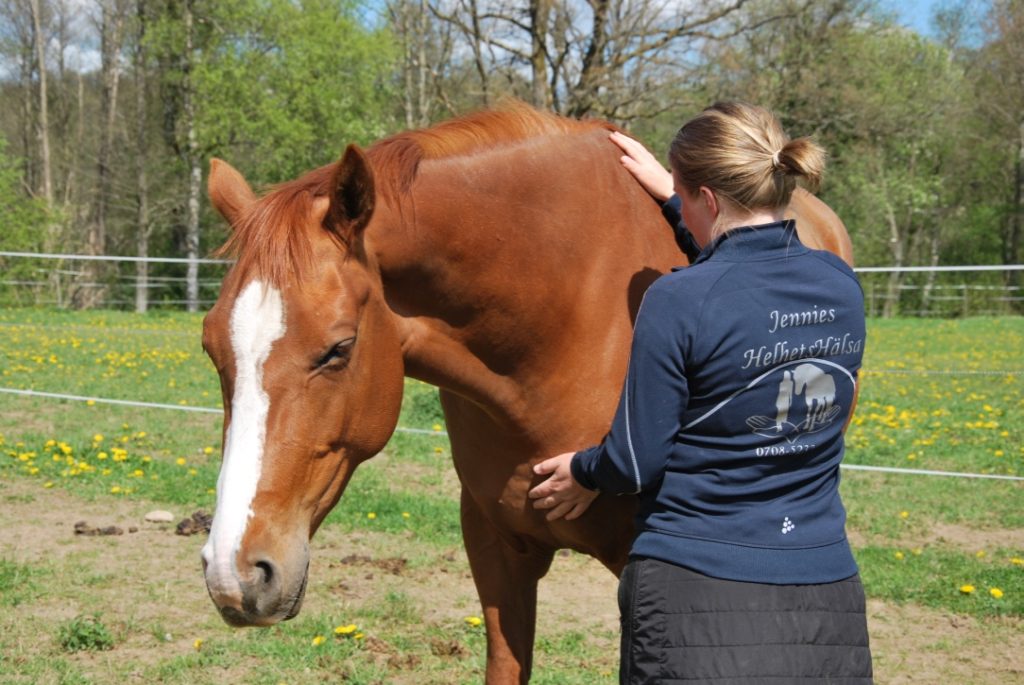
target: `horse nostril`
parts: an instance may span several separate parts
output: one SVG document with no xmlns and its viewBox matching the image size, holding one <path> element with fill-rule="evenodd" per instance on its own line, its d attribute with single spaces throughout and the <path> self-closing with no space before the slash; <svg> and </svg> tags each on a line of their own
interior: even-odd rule
<svg viewBox="0 0 1024 685">
<path fill-rule="evenodd" d="M 276 573 L 274 566 L 270 561 L 259 561 L 254 564 L 254 566 L 260 573 L 262 577 L 258 578 L 264 585 L 268 585 L 272 583 Z"/>
</svg>

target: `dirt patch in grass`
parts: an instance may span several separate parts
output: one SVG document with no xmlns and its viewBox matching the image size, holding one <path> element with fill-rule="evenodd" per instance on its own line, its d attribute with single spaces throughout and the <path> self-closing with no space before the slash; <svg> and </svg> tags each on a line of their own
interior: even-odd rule
<svg viewBox="0 0 1024 685">
<path fill-rule="evenodd" d="M 936 523 L 922 540 L 927 544 L 938 544 L 950 546 L 966 552 L 988 551 L 1001 548 L 1005 548 L 1024 551 L 1024 529 L 989 529 L 983 530 L 957 524 L 943 523 Z"/>
<path fill-rule="evenodd" d="M 5 522 L 0 528 L 0 558 L 50 570 L 39 578 L 40 592 L 0 622 L 24 656 L 65 658 L 96 683 L 139 681 L 154 668 L 194 653 L 194 639 L 230 641 L 237 633 L 222 624 L 205 593 L 198 556 L 204 535 L 185 537 L 173 535 L 174 524 L 146 524 L 142 517 L 156 504 L 111 498 L 89 503 L 59 489 L 44 490 L 36 480 L 0 480 Z M 368 532 L 346 533 L 337 527 L 327 527 L 314 539 L 310 582 L 304 612 L 347 624 L 353 614 L 373 607 L 378 624 L 394 621 L 437 628 L 427 639 L 426 658 L 447 658 L 482 663 L 482 648 L 469 650 L 466 641 L 451 637 L 467 616 L 481 615 L 463 549 L 431 547 L 409 536 Z M 1024 622 L 1016 618 L 976 619 L 921 607 L 870 600 L 869 619 L 877 683 L 969 682 L 982 685 L 1018 682 L 1024 677 Z M 559 554 L 539 590 L 538 640 L 554 641 L 574 630 L 601 644 L 609 673 L 616 668 L 618 619 L 615 578 L 597 562 L 577 554 Z M 58 624 L 77 614 L 101 611 L 117 640 L 113 652 L 62 655 L 54 640 Z M 396 682 L 416 682 L 420 657 L 380 642 L 381 660 L 396 671 Z M 1013 545 L 1004 536 L 981 543 L 975 535 L 944 526 L 936 529 L 936 540 L 978 548 Z M 82 519 L 95 526 L 139 527 L 138 533 L 106 537 L 74 536 L 74 524 Z M 216 671 L 244 682 L 248 673 L 246 663 L 228 662 Z M 543 671 L 544 658 L 537 658 L 536 670 Z M 175 511 L 180 519 L 192 512 Z"/>
</svg>

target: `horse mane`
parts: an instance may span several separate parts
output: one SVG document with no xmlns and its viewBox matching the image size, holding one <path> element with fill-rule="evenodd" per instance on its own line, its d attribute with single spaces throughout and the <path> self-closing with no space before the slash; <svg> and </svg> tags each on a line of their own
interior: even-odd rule
<svg viewBox="0 0 1024 685">
<path fill-rule="evenodd" d="M 510 101 L 496 109 L 479 111 L 424 129 L 402 132 L 379 141 L 367 148 L 367 156 L 371 163 L 377 191 L 391 201 L 409 192 L 423 161 L 461 157 L 509 146 L 530 139 L 588 131 L 597 128 L 614 129 L 610 124 L 600 121 L 577 121 L 539 110 L 517 101 Z M 297 179 L 274 186 L 238 220 L 226 242 L 213 254 L 237 259 L 236 268 L 249 271 L 278 288 L 285 283 L 289 274 L 298 275 L 308 270 L 313 261 L 312 243 L 306 228 L 314 199 L 328 194 L 333 163 L 309 172 Z"/>
</svg>

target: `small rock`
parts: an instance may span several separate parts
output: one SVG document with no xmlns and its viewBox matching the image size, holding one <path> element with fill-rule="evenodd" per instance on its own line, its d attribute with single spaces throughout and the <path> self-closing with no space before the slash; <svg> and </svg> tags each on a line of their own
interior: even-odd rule
<svg viewBox="0 0 1024 685">
<path fill-rule="evenodd" d="M 175 517 L 172 512 L 161 510 L 155 510 L 146 514 L 144 518 L 145 521 L 155 523 L 169 523 L 174 521 Z"/>
</svg>

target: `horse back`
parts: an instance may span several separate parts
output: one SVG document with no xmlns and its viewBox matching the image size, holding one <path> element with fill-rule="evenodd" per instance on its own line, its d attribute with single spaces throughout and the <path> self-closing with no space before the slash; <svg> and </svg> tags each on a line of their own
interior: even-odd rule
<svg viewBox="0 0 1024 685">
<path fill-rule="evenodd" d="M 831 208 L 815 196 L 802 188 L 797 188 L 794 192 L 786 217 L 795 219 L 800 240 L 808 247 L 829 251 L 837 255 L 852 267 L 853 263 L 853 252 L 851 240 L 843 223 Z"/>
</svg>

